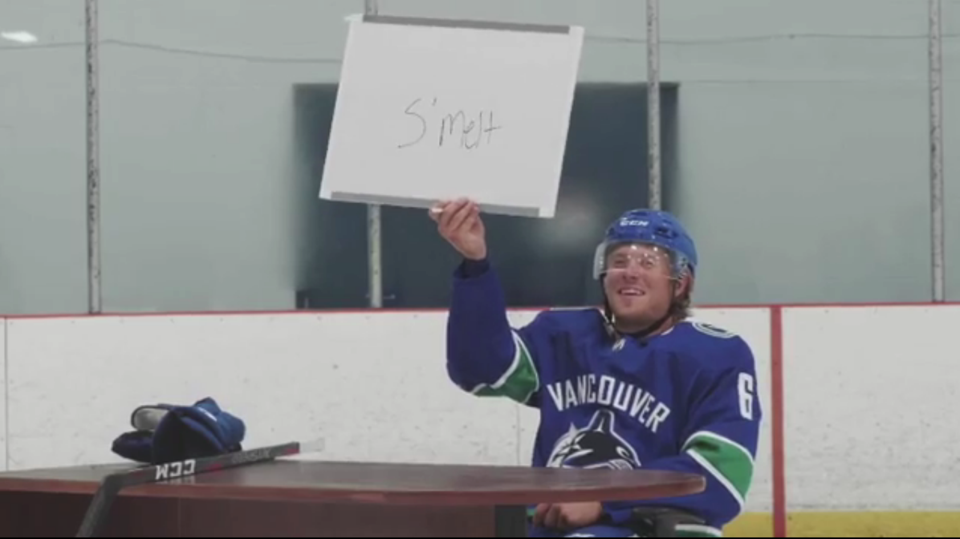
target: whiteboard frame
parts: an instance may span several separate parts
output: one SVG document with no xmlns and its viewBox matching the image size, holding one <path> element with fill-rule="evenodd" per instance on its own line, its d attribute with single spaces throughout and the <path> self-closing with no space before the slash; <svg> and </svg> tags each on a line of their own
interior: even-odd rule
<svg viewBox="0 0 960 539">
<path fill-rule="evenodd" d="M 578 33 L 583 40 L 584 31 L 583 27 L 574 25 L 556 25 L 480 20 L 435 18 L 372 14 L 367 13 L 351 15 L 345 18 L 348 23 L 381 24 L 421 26 L 440 28 L 458 28 L 488 30 L 499 30 L 575 36 Z M 431 208 L 437 201 L 414 197 L 401 197 L 360 193 L 353 193 L 327 189 L 321 178 L 321 186 L 319 197 L 330 201 L 427 209 Z M 563 177 L 557 179 L 557 194 L 554 198 L 553 207 L 527 206 L 519 206 L 478 202 L 481 212 L 520 217 L 551 218 L 555 215 L 559 196 L 559 185 Z M 578 69 L 582 51 L 582 45 L 577 59 Z M 574 79 L 574 87 L 570 92 L 575 92 L 578 81 Z"/>
</svg>

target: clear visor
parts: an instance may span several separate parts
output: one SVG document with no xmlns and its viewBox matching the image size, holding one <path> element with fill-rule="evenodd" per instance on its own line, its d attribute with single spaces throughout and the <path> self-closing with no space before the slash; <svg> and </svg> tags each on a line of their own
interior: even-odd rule
<svg viewBox="0 0 960 539">
<path fill-rule="evenodd" d="M 595 279 L 600 279 L 604 274 L 621 272 L 673 279 L 680 279 L 686 272 L 688 267 L 686 258 L 671 250 L 660 246 L 642 243 L 602 243 L 596 248 L 593 275 Z"/>
</svg>

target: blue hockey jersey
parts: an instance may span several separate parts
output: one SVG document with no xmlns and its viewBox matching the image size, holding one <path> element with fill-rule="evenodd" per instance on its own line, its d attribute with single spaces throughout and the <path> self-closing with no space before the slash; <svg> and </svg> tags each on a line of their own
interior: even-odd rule
<svg viewBox="0 0 960 539">
<path fill-rule="evenodd" d="M 680 498 L 630 503 L 604 503 L 607 516 L 614 524 L 626 523 L 633 507 L 670 507 L 692 512 L 706 521 L 707 526 L 681 528 L 682 535 L 720 536 L 722 528 L 742 512 L 752 479 L 761 417 L 753 354 L 743 338 L 698 321 L 684 321 L 662 334 L 640 341 L 633 338 L 610 338 L 605 328 L 603 314 L 597 309 L 543 311 L 530 324 L 518 329 L 510 326 L 499 278 L 489 263 L 466 261 L 455 272 L 447 329 L 447 369 L 451 380 L 464 390 L 478 396 L 506 397 L 540 410 L 540 423 L 531 464 L 538 467 L 560 467 L 669 470 L 699 474 L 707 478 L 707 489 L 701 494 Z"/>
</svg>

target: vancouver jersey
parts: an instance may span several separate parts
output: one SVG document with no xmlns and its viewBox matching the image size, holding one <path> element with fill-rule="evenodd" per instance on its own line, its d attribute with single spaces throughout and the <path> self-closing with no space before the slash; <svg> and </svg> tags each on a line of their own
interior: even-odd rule
<svg viewBox="0 0 960 539">
<path fill-rule="evenodd" d="M 681 498 L 631 503 L 604 503 L 608 517 L 615 523 L 625 523 L 633 507 L 670 507 L 692 512 L 706 521 L 707 526 L 681 528 L 682 535 L 720 535 L 722 527 L 741 513 L 752 479 L 761 417 L 753 355 L 743 338 L 697 321 L 683 321 L 665 333 L 642 340 L 609 336 L 602 313 L 596 309 L 544 311 L 527 326 L 516 329 L 509 325 L 503 293 L 496 272 L 486 263 L 465 262 L 456 272 L 447 329 L 447 367 L 450 378 L 462 389 L 478 396 L 506 397 L 540 410 L 540 424 L 531 463 L 538 467 L 558 467 L 665 470 L 694 473 L 706 477 L 707 487 L 704 493 Z"/>
</svg>

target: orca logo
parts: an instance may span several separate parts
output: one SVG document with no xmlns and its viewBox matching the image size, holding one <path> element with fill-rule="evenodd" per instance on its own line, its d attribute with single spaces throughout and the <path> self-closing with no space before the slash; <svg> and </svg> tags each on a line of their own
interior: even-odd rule
<svg viewBox="0 0 960 539">
<path fill-rule="evenodd" d="M 624 470 L 641 468 L 641 464 L 636 451 L 615 431 L 615 414 L 609 410 L 599 410 L 586 428 L 578 429 L 572 424 L 570 431 L 558 441 L 547 463 L 547 467 L 560 468 L 598 469 L 603 468 Z"/>
</svg>

